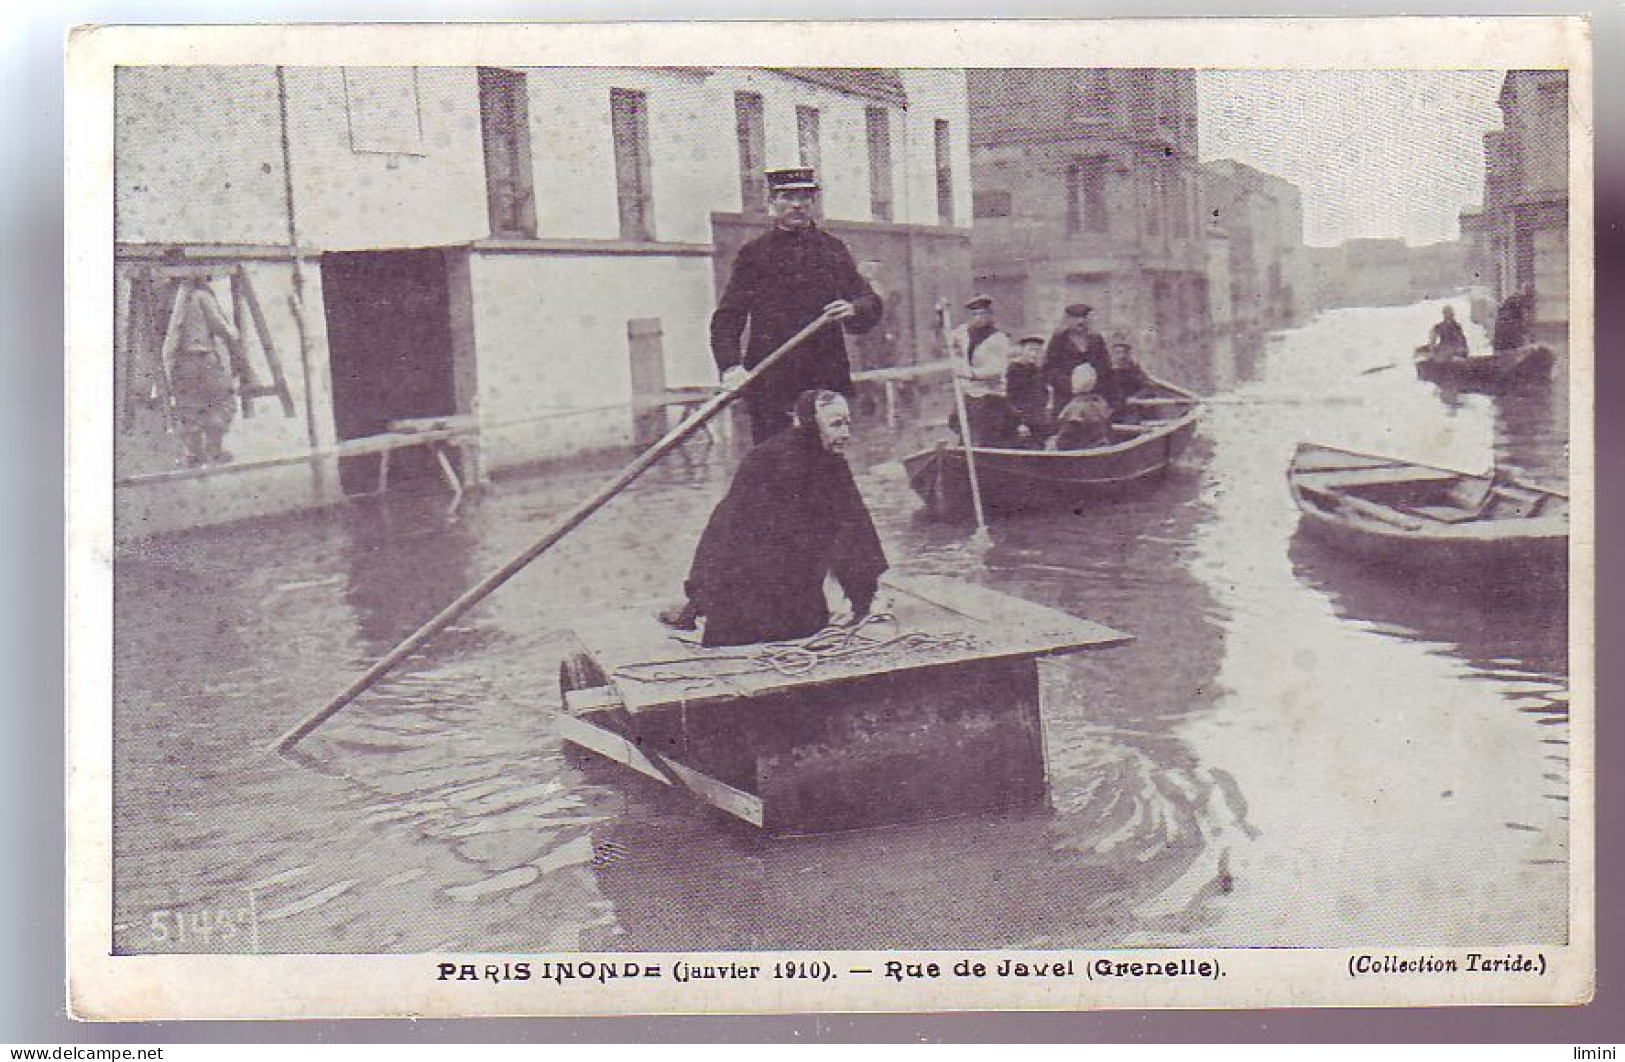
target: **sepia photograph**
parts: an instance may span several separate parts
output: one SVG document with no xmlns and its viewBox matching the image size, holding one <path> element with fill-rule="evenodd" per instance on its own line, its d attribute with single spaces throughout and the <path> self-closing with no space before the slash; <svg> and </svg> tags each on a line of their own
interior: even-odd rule
<svg viewBox="0 0 1625 1062">
<path fill-rule="evenodd" d="M 87 1017 L 839 1009 L 1582 1001 L 1592 992 L 1589 62 L 1583 21 L 1547 18 L 1193 25 L 1002 24 L 973 62 L 954 23 L 852 50 L 764 25 L 691 27 L 692 42 L 624 49 L 578 25 L 503 42 L 427 28 L 87 31 L 70 45 L 70 105 L 98 117 L 69 155 L 93 204 L 70 250 L 70 290 L 98 312 L 71 325 L 70 511 L 108 630 L 70 653 L 72 1005 Z M 1300 66 L 1237 61 L 1269 32 L 1328 45 Z M 811 65 L 737 66 L 741 33 Z M 1386 43 L 1435 35 L 1477 43 L 1426 53 Z M 229 968 L 163 964 L 178 956 L 230 957 Z"/>
</svg>

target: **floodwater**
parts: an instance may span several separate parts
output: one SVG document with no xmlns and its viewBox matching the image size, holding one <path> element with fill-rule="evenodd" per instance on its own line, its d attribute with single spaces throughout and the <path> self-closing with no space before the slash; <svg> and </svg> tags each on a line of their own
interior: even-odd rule
<svg viewBox="0 0 1625 1062">
<path fill-rule="evenodd" d="M 1508 397 L 1444 394 L 1413 377 L 1408 353 L 1437 316 L 1437 305 L 1334 311 L 1248 351 L 1177 371 L 1218 397 L 1189 452 L 1165 480 L 1078 513 L 997 522 L 987 556 L 966 548 L 970 528 L 926 520 L 894 459 L 937 430 L 946 408 L 928 401 L 918 424 L 897 434 L 866 418 L 859 476 L 896 570 L 958 576 L 1122 629 L 1137 641 L 1045 666 L 1051 806 L 816 839 L 772 839 L 628 770 L 563 747 L 554 731 L 561 629 L 596 607 L 670 604 L 700 529 L 730 470 L 719 451 L 691 445 L 497 593 L 285 758 L 264 748 L 476 579 L 518 552 L 616 466 L 613 461 L 498 482 L 450 517 L 437 484 L 320 514 L 178 536 L 127 552 L 116 562 L 115 944 L 118 951 L 504 952 L 709 949 L 1508 944 L 1563 941 L 1567 928 L 1569 749 L 1566 615 L 1561 607 L 1465 595 L 1352 563 L 1299 538 L 1283 471 L 1300 438 L 1483 470 L 1492 461 L 1558 487 L 1565 482 L 1566 393 L 1560 380 Z"/>
</svg>

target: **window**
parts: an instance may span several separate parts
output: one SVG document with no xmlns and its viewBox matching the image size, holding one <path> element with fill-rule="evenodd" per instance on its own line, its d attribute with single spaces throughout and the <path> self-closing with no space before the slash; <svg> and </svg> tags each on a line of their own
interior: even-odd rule
<svg viewBox="0 0 1625 1062">
<path fill-rule="evenodd" d="M 422 152 L 422 133 L 416 68 L 410 67 L 346 67 L 343 72 L 347 119 L 352 150 L 359 153 L 418 154 Z"/>
<path fill-rule="evenodd" d="M 976 190 L 973 194 L 973 210 L 975 218 L 990 218 L 1009 217 L 1012 212 L 1012 198 L 1010 192 L 999 190 Z"/>
<path fill-rule="evenodd" d="M 892 159 L 889 114 L 885 107 L 867 107 L 866 119 L 871 192 L 871 214 L 875 221 L 891 221 L 893 216 L 893 198 Z"/>
<path fill-rule="evenodd" d="M 798 106 L 796 110 L 798 154 L 799 165 L 813 169 L 823 179 L 821 171 L 821 121 L 820 112 L 817 108 L 809 106 Z M 813 216 L 822 218 L 822 197 L 813 200 Z"/>
<path fill-rule="evenodd" d="M 481 126 L 486 172 L 490 232 L 493 237 L 533 238 L 537 233 L 528 124 L 528 109 L 525 73 L 480 67 L 478 74 Z"/>
<path fill-rule="evenodd" d="M 1067 227 L 1069 234 L 1090 233 L 1106 233 L 1109 228 L 1106 200 L 1106 173 L 1108 162 L 1106 156 L 1091 156 L 1076 160 L 1068 169 L 1068 210 Z"/>
<path fill-rule="evenodd" d="M 949 122 L 938 118 L 935 122 L 935 166 L 938 214 L 940 225 L 951 227 L 954 223 L 954 205 L 952 155 Z"/>
<path fill-rule="evenodd" d="M 654 240 L 650 157 L 646 98 L 645 93 L 614 88 L 611 92 L 611 110 L 621 239 L 635 241 Z"/>
<path fill-rule="evenodd" d="M 738 146 L 742 211 L 746 213 L 762 213 L 766 210 L 765 165 L 765 137 L 764 104 L 761 96 L 755 93 L 740 92 L 735 94 L 736 110 L 736 131 Z"/>
</svg>

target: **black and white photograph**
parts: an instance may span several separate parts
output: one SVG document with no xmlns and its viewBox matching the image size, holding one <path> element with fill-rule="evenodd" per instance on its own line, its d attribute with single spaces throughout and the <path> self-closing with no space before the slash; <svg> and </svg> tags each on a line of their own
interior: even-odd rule
<svg viewBox="0 0 1625 1062">
<path fill-rule="evenodd" d="M 70 649 L 72 1006 L 89 1018 L 665 1011 L 1582 1002 L 1592 992 L 1590 65 L 1583 22 L 1546 18 L 1235 24 L 949 24 L 876 30 L 866 49 L 824 27 L 696 25 L 672 44 L 569 27 L 93 29 L 70 44 L 70 107 L 96 118 L 68 137 L 89 220 L 70 225 L 70 291 L 96 312 L 70 323 L 70 513 L 82 562 L 70 611 L 99 617 Z M 1239 60 L 1263 33 L 1282 33 L 1273 62 Z"/>
</svg>

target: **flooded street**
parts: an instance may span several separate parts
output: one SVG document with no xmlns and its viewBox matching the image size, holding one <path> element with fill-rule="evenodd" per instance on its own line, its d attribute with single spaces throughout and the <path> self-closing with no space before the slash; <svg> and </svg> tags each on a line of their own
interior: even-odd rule
<svg viewBox="0 0 1625 1062">
<path fill-rule="evenodd" d="M 1495 462 L 1545 485 L 1566 489 L 1566 389 L 1561 379 L 1504 397 L 1444 393 L 1416 379 L 1409 362 L 1440 304 L 1330 311 L 1251 354 L 1173 380 L 1216 395 L 1188 453 L 1164 480 L 1080 512 L 997 522 L 986 557 L 966 548 L 970 528 L 927 520 L 895 459 L 939 433 L 947 399 L 928 403 L 918 426 L 891 435 L 874 416 L 860 422 L 859 480 L 896 571 L 957 576 L 1132 633 L 1132 645 L 1053 662 L 1044 673 L 1051 806 L 850 835 L 774 840 L 626 769 L 561 746 L 553 728 L 562 632 L 579 613 L 627 604 L 670 605 L 729 466 L 697 445 L 664 464 L 284 758 L 265 747 L 486 572 L 515 555 L 619 465 L 615 456 L 493 485 L 449 519 L 436 485 L 319 514 L 176 536 L 123 553 L 116 566 L 115 941 L 119 951 L 533 952 L 587 950 L 1503 944 L 1563 941 L 1569 916 L 1567 618 L 1561 607 L 1461 595 L 1359 565 L 1300 537 L 1284 471 L 1300 439 L 1480 471 Z"/>
</svg>

